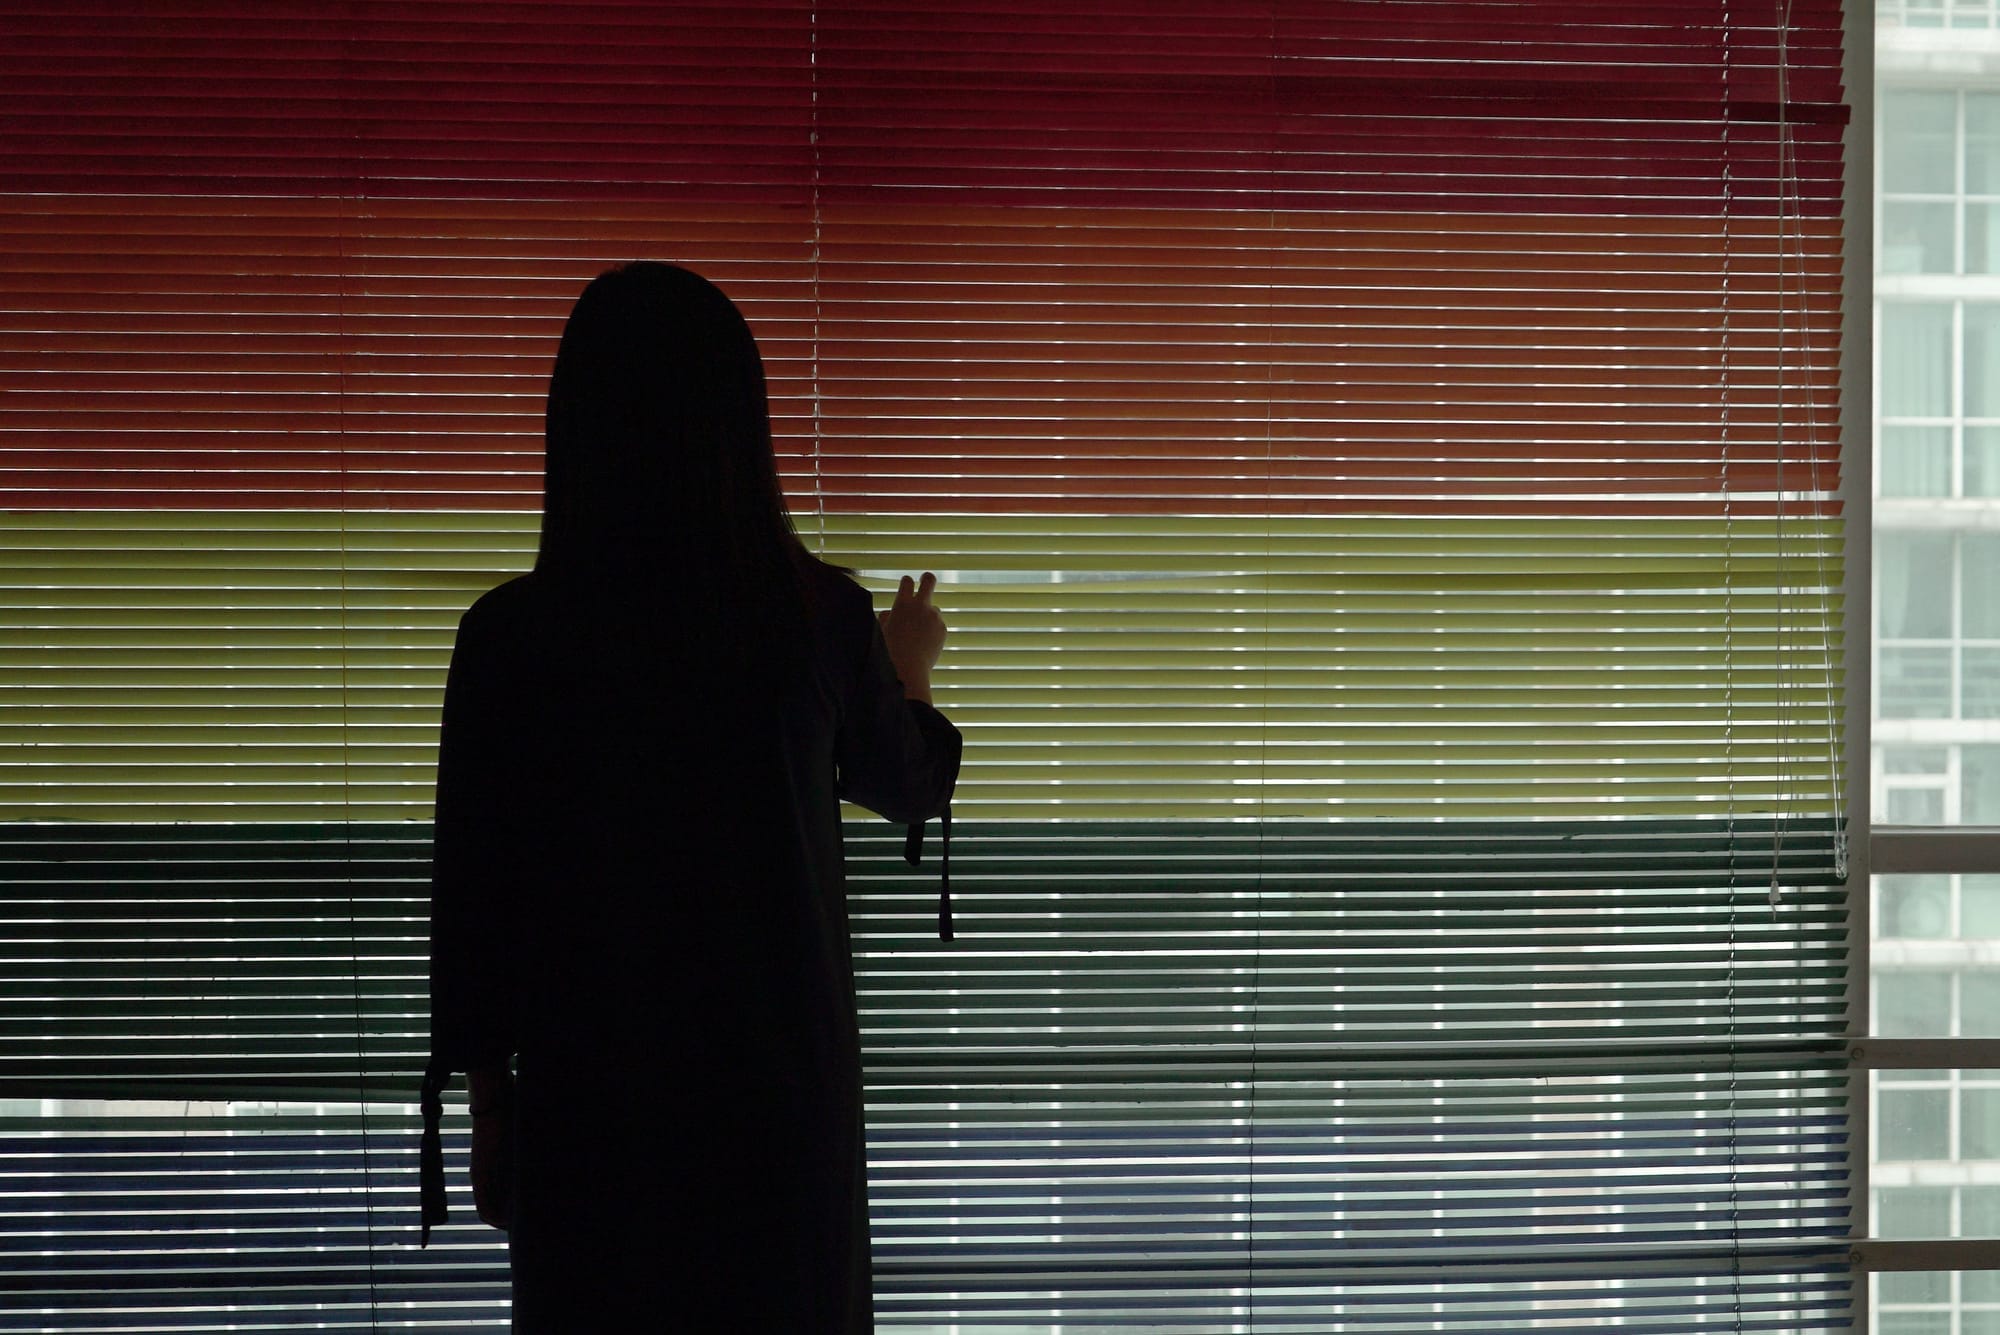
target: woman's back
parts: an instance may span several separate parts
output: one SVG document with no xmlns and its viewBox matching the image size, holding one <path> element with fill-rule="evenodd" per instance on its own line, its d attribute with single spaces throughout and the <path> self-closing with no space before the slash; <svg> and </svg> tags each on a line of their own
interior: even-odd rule
<svg viewBox="0 0 2000 1335">
<path fill-rule="evenodd" d="M 585 1303 L 604 1320 L 633 1302 L 683 1322 L 706 1310 L 713 1329 L 867 1330 L 868 1264 L 859 1049 L 839 837 L 839 780 L 892 818 L 922 819 L 943 809 L 957 768 L 958 736 L 936 712 L 903 698 L 864 592 L 832 568 L 802 561 L 806 626 L 789 653 L 740 641 L 716 625 L 627 624 L 637 613 L 533 575 L 500 586 L 467 613 L 454 656 L 439 791 L 437 900 L 472 898 L 507 925 L 478 957 L 490 976 L 461 979 L 467 1045 L 518 1053 L 519 1091 L 514 1246 L 517 1330 L 580 1329 Z"/>
</svg>

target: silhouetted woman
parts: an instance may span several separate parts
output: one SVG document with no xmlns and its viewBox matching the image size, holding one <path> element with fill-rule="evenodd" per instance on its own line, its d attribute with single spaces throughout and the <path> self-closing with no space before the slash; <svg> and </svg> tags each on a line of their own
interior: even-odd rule
<svg viewBox="0 0 2000 1335">
<path fill-rule="evenodd" d="M 448 681 L 437 794 L 432 953 L 433 1046 L 427 1105 L 453 1069 L 470 1072 L 475 1197 L 482 1219 L 509 1229 L 516 1332 L 755 1331 L 787 1335 L 872 1330 L 860 1057 L 842 867 L 839 798 L 911 823 L 943 812 L 958 770 L 960 735 L 929 703 L 929 674 L 945 637 L 927 575 L 878 620 L 863 589 L 804 550 L 790 525 L 774 465 L 762 361 L 743 317 L 713 284 L 674 266 L 643 262 L 610 271 L 588 285 L 566 325 L 548 395 L 546 511 L 535 570 L 484 595 L 461 620 Z M 433 1135 L 426 1218 L 442 1207 Z"/>
</svg>

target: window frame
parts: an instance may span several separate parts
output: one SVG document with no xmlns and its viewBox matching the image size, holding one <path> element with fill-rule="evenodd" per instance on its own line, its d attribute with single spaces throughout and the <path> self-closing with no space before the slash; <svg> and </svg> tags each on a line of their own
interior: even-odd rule
<svg viewBox="0 0 2000 1335">
<path fill-rule="evenodd" d="M 1847 522 L 1845 588 L 1846 755 L 1850 845 L 1849 870 L 1850 1195 L 1857 1280 L 1852 1321 L 1857 1333 L 1874 1329 L 1871 1273 L 2000 1270 L 2000 1238 L 1887 1239 L 1874 1236 L 1871 1220 L 1873 1073 L 1924 1068 L 2000 1069 L 2000 1038 L 1910 1038 L 1878 1036 L 1873 1032 L 1873 878 L 1877 875 L 1920 873 L 2000 874 L 2000 826 L 1917 826 L 1874 823 L 1875 743 L 1874 453 L 1872 447 L 1843 451 L 1842 499 Z M 1850 330 L 1876 329 L 1875 262 L 1877 89 L 1875 47 L 1878 11 L 1848 13 L 1846 68 L 1853 112 L 1848 137 L 1845 321 Z M 1842 356 L 1843 439 L 1872 446 L 1874 435 L 1873 337 L 1847 339 Z M 1964 243 L 1955 235 L 1954 254 Z"/>
</svg>

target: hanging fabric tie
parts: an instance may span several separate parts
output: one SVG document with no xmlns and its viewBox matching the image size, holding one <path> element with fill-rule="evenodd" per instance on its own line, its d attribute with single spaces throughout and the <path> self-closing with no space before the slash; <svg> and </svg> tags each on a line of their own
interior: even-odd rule
<svg viewBox="0 0 2000 1335">
<path fill-rule="evenodd" d="M 442 1091 L 452 1073 L 433 1060 L 425 1069 L 420 1097 L 423 1124 L 420 1145 L 419 1175 L 420 1197 L 420 1248 L 427 1246 L 432 1227 L 447 1221 L 446 1189 L 441 1137 Z"/>
<path fill-rule="evenodd" d="M 954 939 L 950 893 L 950 864 L 951 812 L 948 804 L 940 815 L 940 875 L 939 938 L 948 941 Z M 904 850 L 904 857 L 907 864 L 913 867 L 920 865 L 922 853 L 924 822 L 916 822 L 909 825 Z"/>
</svg>

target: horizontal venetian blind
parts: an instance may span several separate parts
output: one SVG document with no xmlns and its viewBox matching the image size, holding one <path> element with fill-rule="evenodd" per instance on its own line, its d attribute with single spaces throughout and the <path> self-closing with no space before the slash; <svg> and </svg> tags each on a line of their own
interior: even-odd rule
<svg viewBox="0 0 2000 1335">
<path fill-rule="evenodd" d="M 963 801 L 998 818 L 1050 815 L 1040 775 L 1065 767 L 1064 815 L 1184 818 L 1252 791 L 1270 816 L 1598 815 L 1610 783 L 1636 815 L 1830 802 L 1826 640 L 1840 555 L 1833 494 L 1838 241 L 1825 34 L 1802 20 L 1791 38 L 1793 173 L 1780 175 L 1771 32 L 1691 4 L 1633 25 L 1546 3 L 1508 17 L 1413 5 L 1395 24 L 1336 6 L 1020 17 L 989 8 L 705 11 L 584 6 L 565 45 L 535 22 L 462 47 L 378 8 L 346 27 L 269 10 L 258 43 L 165 17 L 100 51 L 62 46 L 65 18 L 22 19 L 5 229 L 16 255 L 3 544 L 22 641 L 0 679 L 23 705 L 0 761 L 0 810 L 42 820 L 425 817 L 443 669 L 457 612 L 480 588 L 532 559 L 541 392 L 567 303 L 606 256 L 664 252 L 713 274 L 748 310 L 770 361 L 781 456 L 810 540 L 876 578 L 936 563 L 952 585 L 954 711 L 977 737 Z M 128 129 L 151 100 L 183 147 L 171 193 Z M 231 93 L 174 84 L 194 58 L 237 69 Z M 1440 92 L 1439 61 L 1484 69 L 1480 99 Z M 288 139 L 244 99 L 284 91 Z"/>
<path fill-rule="evenodd" d="M 1780 906 L 1766 900 L 1767 830 L 1748 826 L 1733 840 L 1677 824 L 1615 823 L 1592 837 L 1498 825 L 1354 828 L 1159 822 L 1143 835 L 1127 824 L 969 824 L 955 862 L 967 909 L 959 945 L 934 941 L 930 881 L 903 866 L 895 833 L 851 832 L 857 966 L 867 1057 L 878 1310 L 884 1321 L 1033 1326 L 1150 1317 L 1165 1325 L 1318 1322 L 1409 1314 L 1411 1302 L 1484 1320 L 1708 1310 L 1725 1320 L 1751 1300 L 1793 1329 L 1832 1328 L 1846 1283 L 1811 1240 L 1839 1231 L 1846 1207 L 1840 1073 L 1811 1034 L 1842 1014 L 1841 889 L 1825 881 L 1826 837 L 1794 839 Z M 410 1249 L 414 1111 L 394 1104 L 414 1085 L 424 1052 L 427 840 L 410 824 L 313 828 L 239 823 L 178 831 L 6 829 L 0 867 L 16 890 L 5 912 L 0 1089 L 122 1105 L 0 1123 L 0 1151 L 17 1192 L 0 1203 L 7 1291 L 66 1316 L 54 1329 L 178 1329 L 159 1310 L 189 1300 L 253 1304 L 275 1329 L 367 1324 L 370 1312 L 416 1323 L 500 1317 L 505 1271 L 483 1231 L 461 1222 L 425 1253 Z M 461 1122 L 452 1121 L 454 1215 L 464 1221 Z"/>
<path fill-rule="evenodd" d="M 0 18 L 6 232 L 0 462 L 9 479 L 0 799 L 12 896 L 0 970 L 0 1095 L 46 1101 L 0 1135 L 21 1182 L 0 1227 L 36 1241 L 6 1275 L 57 1330 L 212 1328 L 246 1305 L 268 1326 L 505 1320 L 493 1236 L 465 1223 L 409 1253 L 407 1109 L 422 1049 L 426 850 L 438 693 L 457 613 L 533 553 L 542 388 L 567 304 L 603 262 L 653 254 L 702 268 L 745 306 L 770 362 L 782 469 L 807 541 L 878 581 L 937 567 L 954 633 L 939 695 L 969 737 L 954 861 L 961 939 L 930 937 L 931 891 L 874 825 L 851 830 L 857 975 L 867 1047 L 878 1312 L 886 1325 L 1307 1330 L 1429 1321 L 1844 1329 L 1837 594 L 1838 14 L 1794 2 L 1790 24 L 1694 0 L 1611 17 L 1591 5 L 675 5 L 74 8 Z M 117 1207 L 177 1125 L 189 1179 L 229 1188 L 213 1214 L 161 1186 L 165 1240 Z"/>
</svg>

